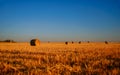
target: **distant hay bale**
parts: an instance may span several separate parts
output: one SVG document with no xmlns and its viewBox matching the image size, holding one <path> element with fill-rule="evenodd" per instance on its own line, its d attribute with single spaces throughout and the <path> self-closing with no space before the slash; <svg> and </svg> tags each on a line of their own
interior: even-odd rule
<svg viewBox="0 0 120 75">
<path fill-rule="evenodd" d="M 68 43 L 66 40 L 65 44 L 67 45 Z"/>
<path fill-rule="evenodd" d="M 50 43 L 50 41 L 47 42 Z"/>
<path fill-rule="evenodd" d="M 74 43 L 72 40 L 72 45 Z"/>
<path fill-rule="evenodd" d="M 81 41 L 77 42 L 80 44 L 81 44 Z"/>
<path fill-rule="evenodd" d="M 33 46 L 40 46 L 40 41 L 37 39 L 33 39 L 30 41 L 30 45 Z"/>
<path fill-rule="evenodd" d="M 108 44 L 108 41 L 105 41 L 105 44 Z"/>
<path fill-rule="evenodd" d="M 90 43 L 90 41 L 87 41 L 87 43 Z"/>
</svg>

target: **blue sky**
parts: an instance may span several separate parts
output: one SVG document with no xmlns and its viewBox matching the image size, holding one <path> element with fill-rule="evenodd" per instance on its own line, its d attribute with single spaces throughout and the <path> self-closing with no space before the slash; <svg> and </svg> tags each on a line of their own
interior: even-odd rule
<svg viewBox="0 0 120 75">
<path fill-rule="evenodd" d="M 120 0 L 0 0 L 0 40 L 11 39 L 13 39 L 17 41 L 28 41 L 33 38 L 37 38 L 43 41 L 88 41 L 86 40 L 93 41 L 106 41 L 104 40 L 113 41 L 120 41 Z"/>
</svg>

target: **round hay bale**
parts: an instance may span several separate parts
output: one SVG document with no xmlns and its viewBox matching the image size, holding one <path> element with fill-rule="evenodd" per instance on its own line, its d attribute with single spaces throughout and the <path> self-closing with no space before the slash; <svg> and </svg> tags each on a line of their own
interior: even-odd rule
<svg viewBox="0 0 120 75">
<path fill-rule="evenodd" d="M 72 45 L 74 43 L 72 40 Z"/>
<path fill-rule="evenodd" d="M 68 43 L 66 40 L 65 44 L 67 45 Z"/>
<path fill-rule="evenodd" d="M 30 45 L 33 46 L 40 46 L 40 41 L 37 39 L 33 39 L 30 41 Z"/>
<path fill-rule="evenodd" d="M 105 41 L 105 44 L 108 44 L 108 41 Z"/>
<path fill-rule="evenodd" d="M 81 41 L 77 42 L 80 44 L 81 44 Z"/>
</svg>

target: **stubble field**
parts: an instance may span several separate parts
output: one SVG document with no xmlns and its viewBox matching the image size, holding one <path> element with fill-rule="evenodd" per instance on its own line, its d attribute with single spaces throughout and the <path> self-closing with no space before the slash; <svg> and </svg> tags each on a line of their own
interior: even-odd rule
<svg viewBox="0 0 120 75">
<path fill-rule="evenodd" d="M 39 46 L 30 46 L 29 43 L 0 43 L 0 75 L 120 75 L 120 43 L 111 43 L 107 44 L 103 43 L 83 43 L 79 44 L 77 43 L 65 45 L 64 43 L 41 43 L 41 45 Z"/>
</svg>

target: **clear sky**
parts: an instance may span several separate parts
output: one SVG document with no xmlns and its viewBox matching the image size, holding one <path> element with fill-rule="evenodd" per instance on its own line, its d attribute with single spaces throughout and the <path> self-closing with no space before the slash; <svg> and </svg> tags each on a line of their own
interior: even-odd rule
<svg viewBox="0 0 120 75">
<path fill-rule="evenodd" d="M 11 39 L 18 41 L 28 41 L 33 38 L 37 38 L 43 41 L 88 41 L 86 40 L 93 41 L 106 41 L 104 40 L 113 41 L 120 41 L 120 0 L 0 0 L 0 40 Z"/>
</svg>

